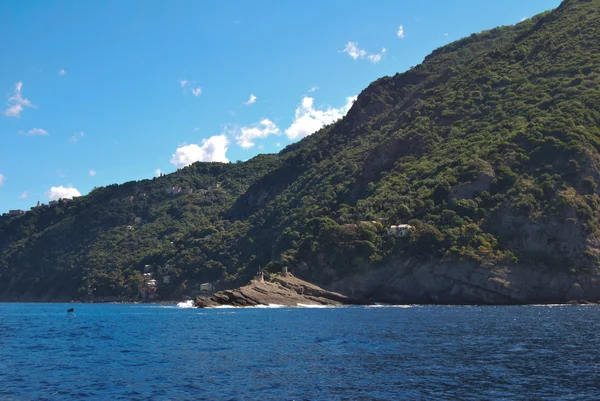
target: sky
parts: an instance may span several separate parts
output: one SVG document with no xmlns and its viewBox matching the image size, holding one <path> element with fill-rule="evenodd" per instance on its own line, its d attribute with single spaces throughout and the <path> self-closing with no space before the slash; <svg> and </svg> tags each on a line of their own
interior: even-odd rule
<svg viewBox="0 0 600 401">
<path fill-rule="evenodd" d="M 96 187 L 155 177 L 197 161 L 239 162 L 259 154 L 276 152 L 344 116 L 358 94 L 377 78 L 404 71 L 420 63 L 433 50 L 475 32 L 516 23 L 560 4 L 559 0 L 510 0 L 494 1 L 466 0 L 316 1 L 213 1 L 133 1 L 20 1 L 0 0 L 0 213 L 13 209 L 27 209 L 39 202 L 84 195 Z"/>
</svg>

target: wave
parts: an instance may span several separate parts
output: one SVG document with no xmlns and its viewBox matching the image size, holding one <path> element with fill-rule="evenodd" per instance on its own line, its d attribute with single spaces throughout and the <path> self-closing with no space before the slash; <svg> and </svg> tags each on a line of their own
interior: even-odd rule
<svg viewBox="0 0 600 401">
<path fill-rule="evenodd" d="M 194 308 L 195 306 L 195 304 L 193 300 L 186 300 L 188 301 L 180 302 L 177 305 L 178 308 Z"/>
<path fill-rule="evenodd" d="M 299 303 L 298 302 L 297 307 L 304 308 L 333 308 L 340 307 L 335 305 L 330 305 L 312 304 L 305 304 Z"/>
<path fill-rule="evenodd" d="M 416 305 L 405 305 L 385 304 L 379 304 L 377 303 L 373 305 L 368 305 L 365 307 L 372 308 L 412 308 L 418 306 Z"/>
</svg>

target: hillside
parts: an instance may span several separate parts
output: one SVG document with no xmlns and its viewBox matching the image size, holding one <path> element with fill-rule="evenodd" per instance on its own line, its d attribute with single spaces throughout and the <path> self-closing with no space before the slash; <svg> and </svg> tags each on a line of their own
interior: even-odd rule
<svg viewBox="0 0 600 401">
<path fill-rule="evenodd" d="M 401 74 L 377 80 L 364 90 L 345 118 L 274 155 L 261 155 L 247 162 L 226 165 L 198 163 L 165 177 L 96 189 L 87 196 L 52 208 L 35 210 L 20 217 L 0 218 L 0 299 L 67 299 L 84 297 L 90 285 L 98 296 L 136 295 L 144 265 L 171 266 L 171 282 L 158 287 L 160 296 L 167 298 L 192 291 L 200 282 L 211 281 L 225 288 L 247 281 L 257 270 L 278 271 L 284 264 L 297 276 L 361 297 L 398 302 L 482 302 L 487 303 L 558 302 L 570 299 L 600 299 L 599 273 L 600 162 L 600 0 L 566 0 L 556 9 L 520 23 L 475 34 L 434 51 L 423 63 Z M 385 227 L 401 222 L 414 226 L 409 237 L 386 236 Z M 195 193 L 170 197 L 165 190 L 172 185 L 191 186 Z M 128 195 L 136 196 L 132 202 L 110 202 Z M 128 231 L 137 216 L 143 222 Z"/>
</svg>

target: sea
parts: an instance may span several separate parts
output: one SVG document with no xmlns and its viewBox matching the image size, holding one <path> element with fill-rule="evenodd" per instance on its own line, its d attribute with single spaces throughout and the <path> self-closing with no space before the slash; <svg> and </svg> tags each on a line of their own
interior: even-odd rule
<svg viewBox="0 0 600 401">
<path fill-rule="evenodd" d="M 178 305 L 0 303 L 0 400 L 600 400 L 600 306 L 429 306 L 285 307 L 196 309 L 186 302 Z"/>
</svg>

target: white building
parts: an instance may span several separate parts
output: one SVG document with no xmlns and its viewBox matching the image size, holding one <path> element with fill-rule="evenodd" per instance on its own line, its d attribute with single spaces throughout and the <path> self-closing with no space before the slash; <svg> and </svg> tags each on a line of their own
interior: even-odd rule
<svg viewBox="0 0 600 401">
<path fill-rule="evenodd" d="M 398 225 L 394 225 L 390 226 L 387 230 L 387 234 L 390 235 L 398 236 L 399 237 L 403 237 L 409 234 L 409 233 L 413 228 L 414 227 L 407 224 L 400 224 Z"/>
</svg>

